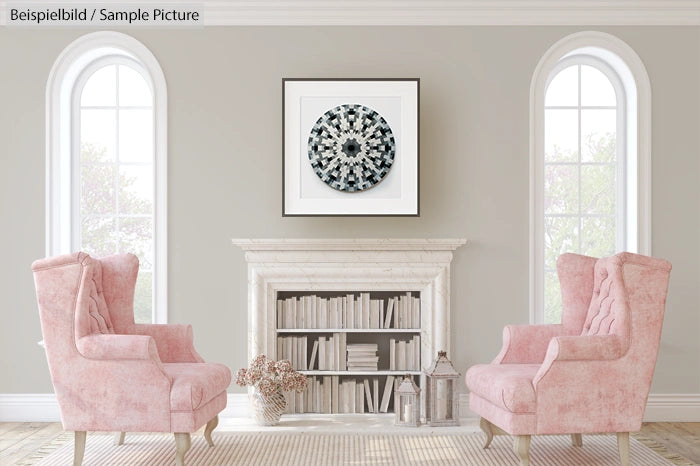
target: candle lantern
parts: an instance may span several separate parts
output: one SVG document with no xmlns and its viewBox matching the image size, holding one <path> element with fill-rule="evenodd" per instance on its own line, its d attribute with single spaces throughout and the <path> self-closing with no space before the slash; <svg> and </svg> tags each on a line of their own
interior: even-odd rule
<svg viewBox="0 0 700 466">
<path fill-rule="evenodd" d="M 446 351 L 439 351 L 437 358 L 428 370 L 426 371 L 428 392 L 427 391 L 429 422 L 429 426 L 454 426 L 459 425 L 459 408 L 457 386 L 460 375 L 454 368 L 451 362 L 447 358 Z"/>
<path fill-rule="evenodd" d="M 413 380 L 410 374 L 406 374 L 403 380 L 394 393 L 395 421 L 396 425 L 400 426 L 419 427 L 420 408 L 419 397 L 420 389 Z"/>
</svg>

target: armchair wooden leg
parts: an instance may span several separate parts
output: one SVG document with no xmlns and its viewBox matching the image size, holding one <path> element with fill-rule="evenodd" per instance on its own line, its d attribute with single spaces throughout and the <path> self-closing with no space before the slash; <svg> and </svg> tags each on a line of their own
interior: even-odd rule
<svg viewBox="0 0 700 466">
<path fill-rule="evenodd" d="M 529 466 L 529 457 L 530 435 L 520 435 L 515 437 L 514 442 L 514 450 L 518 455 L 520 459 L 520 466 Z"/>
<path fill-rule="evenodd" d="M 176 444 L 176 466 L 185 466 L 184 457 L 186 453 L 189 449 L 191 445 L 191 438 L 189 433 L 174 433 L 175 440 Z"/>
<path fill-rule="evenodd" d="M 114 444 L 117 446 L 123 445 L 125 440 L 125 436 L 126 432 L 119 432 L 115 435 Z"/>
<path fill-rule="evenodd" d="M 212 432 L 216 427 L 218 424 L 218 415 L 217 415 L 208 422 L 205 428 L 204 435 L 205 438 L 210 447 L 214 447 L 214 444 L 211 437 Z"/>
<path fill-rule="evenodd" d="M 620 459 L 621 466 L 630 466 L 630 451 L 629 432 L 618 432 L 617 435 L 617 442 Z"/>
<path fill-rule="evenodd" d="M 84 453 L 86 441 L 86 431 L 74 431 L 74 457 L 73 466 L 81 466 L 82 464 Z"/>
<path fill-rule="evenodd" d="M 480 427 L 486 436 L 486 440 L 483 446 L 484 449 L 488 448 L 493 439 L 493 425 L 489 421 L 482 417 L 480 419 Z"/>
<path fill-rule="evenodd" d="M 582 434 L 578 433 L 579 434 L 571 434 L 572 445 L 578 447 L 582 447 Z"/>
</svg>

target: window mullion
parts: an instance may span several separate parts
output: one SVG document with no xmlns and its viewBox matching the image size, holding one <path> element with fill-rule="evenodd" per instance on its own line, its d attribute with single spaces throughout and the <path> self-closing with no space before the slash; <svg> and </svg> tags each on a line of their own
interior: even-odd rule
<svg viewBox="0 0 700 466">
<path fill-rule="evenodd" d="M 119 139 L 120 133 L 119 129 L 120 125 L 120 119 L 119 72 L 119 65 L 115 65 L 115 71 L 116 75 L 115 82 L 116 87 L 115 92 L 116 99 L 115 106 L 115 155 L 114 176 L 115 198 L 115 209 L 114 226 L 116 230 L 116 251 L 117 253 L 121 252 L 120 231 L 120 220 L 119 215 L 120 211 L 119 180 L 120 156 L 120 148 Z"/>
<path fill-rule="evenodd" d="M 582 108 L 581 95 L 582 83 L 581 81 L 582 75 L 581 71 L 583 66 L 579 65 L 577 66 L 578 76 L 578 89 L 577 87 L 578 94 L 577 99 L 578 106 L 577 110 L 578 114 L 578 129 L 577 133 L 578 139 L 578 168 L 578 224 L 579 228 L 578 235 L 578 252 L 582 253 L 582 244 L 581 240 L 583 227 L 582 222 L 582 149 L 581 145 L 582 135 L 581 137 L 582 126 L 581 122 L 582 116 Z"/>
</svg>

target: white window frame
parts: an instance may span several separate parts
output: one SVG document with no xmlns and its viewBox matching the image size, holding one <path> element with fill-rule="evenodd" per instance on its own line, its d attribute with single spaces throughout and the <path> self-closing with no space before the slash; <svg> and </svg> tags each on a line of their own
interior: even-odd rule
<svg viewBox="0 0 700 466">
<path fill-rule="evenodd" d="M 584 31 L 567 36 L 556 43 L 543 55 L 534 72 L 530 89 L 530 323 L 544 323 L 544 125 L 545 95 L 549 82 L 566 64 L 579 63 L 588 60 L 609 77 L 614 76 L 611 80 L 618 96 L 618 107 L 622 99 L 623 106 L 618 108 L 618 127 L 623 128 L 624 134 L 618 136 L 618 157 L 622 157 L 624 165 L 618 163 L 618 175 L 623 171 L 625 175 L 618 184 L 622 192 L 624 212 L 617 212 L 625 217 L 623 236 L 625 245 L 620 241 L 615 246 L 633 252 L 651 255 L 651 88 L 646 70 L 640 58 L 629 45 L 612 35 L 596 31 Z"/>
<path fill-rule="evenodd" d="M 154 211 L 153 316 L 152 321 L 156 323 L 167 323 L 167 89 L 164 75 L 156 58 L 143 44 L 126 34 L 110 31 L 100 31 L 82 36 L 67 46 L 55 61 L 48 78 L 46 92 L 46 244 L 47 257 L 74 251 L 78 235 L 75 229 L 77 206 L 73 204 L 73 189 L 77 180 L 75 158 L 77 140 L 79 116 L 75 115 L 77 93 L 81 88 L 79 81 L 96 61 L 102 61 L 109 57 L 115 57 L 138 64 L 153 92 L 154 138 Z"/>
</svg>

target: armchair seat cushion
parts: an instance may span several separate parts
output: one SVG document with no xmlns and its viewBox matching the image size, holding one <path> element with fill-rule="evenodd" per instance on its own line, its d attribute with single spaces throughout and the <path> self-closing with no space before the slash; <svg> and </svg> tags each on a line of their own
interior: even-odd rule
<svg viewBox="0 0 700 466">
<path fill-rule="evenodd" d="M 231 372 L 225 365 L 214 363 L 164 363 L 163 368 L 172 381 L 172 386 L 170 396 L 171 411 L 189 412 L 194 411 L 208 402 L 227 389 L 231 381 Z"/>
<path fill-rule="evenodd" d="M 482 364 L 471 367 L 466 374 L 466 379 L 469 390 L 499 407 L 509 412 L 521 414 L 536 412 L 536 399 L 535 390 L 532 382 L 540 366 L 539 364 Z"/>
</svg>

